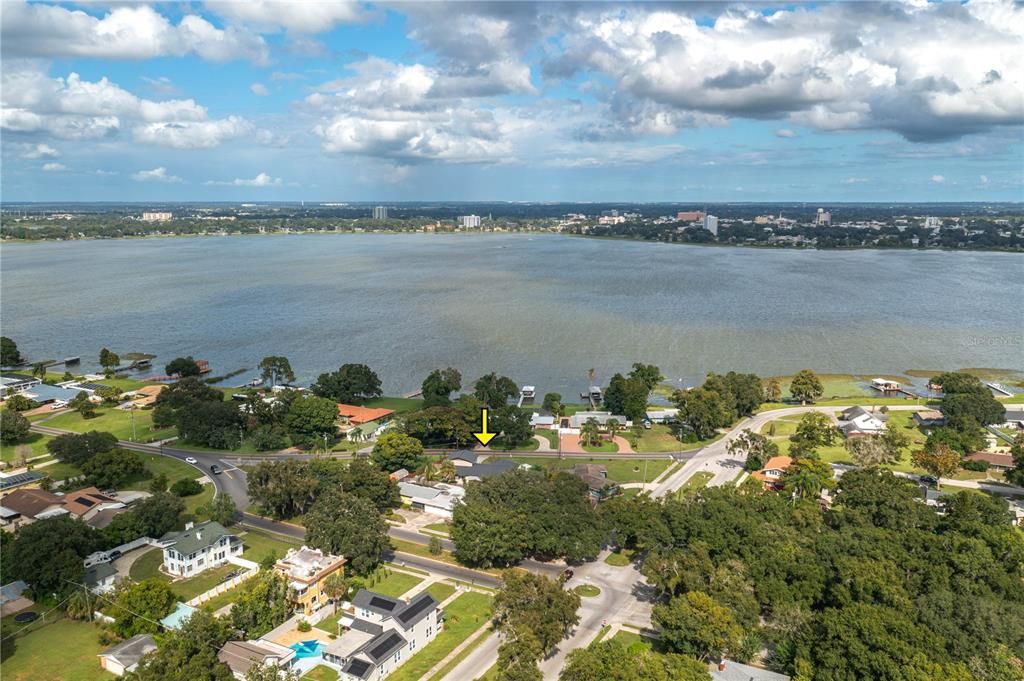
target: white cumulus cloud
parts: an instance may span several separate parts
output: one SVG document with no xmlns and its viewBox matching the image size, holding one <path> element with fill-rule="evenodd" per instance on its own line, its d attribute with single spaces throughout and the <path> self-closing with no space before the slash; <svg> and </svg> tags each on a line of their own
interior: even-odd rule
<svg viewBox="0 0 1024 681">
<path fill-rule="evenodd" d="M 43 165 L 42 170 L 46 172 L 57 172 L 66 170 L 68 168 L 66 166 L 60 163 L 55 162 L 51 162 Z"/>
<path fill-rule="evenodd" d="M 229 181 L 217 181 L 211 180 L 203 183 L 207 185 L 233 186 L 240 187 L 264 187 L 281 186 L 282 182 L 281 178 L 272 178 L 269 174 L 260 172 L 256 177 L 249 179 L 239 178 Z"/>
<path fill-rule="evenodd" d="M 790 129 L 783 128 L 775 131 L 775 136 L 782 138 L 797 138 L 797 133 Z"/>
<path fill-rule="evenodd" d="M 940 184 L 945 182 L 946 178 L 942 175 L 937 174 L 931 176 L 931 181 L 934 183 L 938 183 Z"/>
<path fill-rule="evenodd" d="M 299 33 L 319 33 L 329 31 L 339 24 L 357 22 L 363 20 L 365 16 L 360 3 L 354 0 L 307 0 L 303 1 L 285 0 L 219 0 L 207 3 L 208 8 L 222 17 L 238 22 L 252 25 L 261 30 L 274 30 L 283 29 Z"/>
<path fill-rule="evenodd" d="M 147 182 L 179 183 L 183 181 L 180 177 L 168 174 L 165 167 L 158 167 L 150 170 L 141 170 L 133 174 L 132 177 L 135 181 Z"/>
<path fill-rule="evenodd" d="M 264 97 L 269 95 L 270 93 L 267 87 L 261 83 L 257 82 L 250 85 L 250 91 L 254 94 L 258 96 Z"/>
</svg>

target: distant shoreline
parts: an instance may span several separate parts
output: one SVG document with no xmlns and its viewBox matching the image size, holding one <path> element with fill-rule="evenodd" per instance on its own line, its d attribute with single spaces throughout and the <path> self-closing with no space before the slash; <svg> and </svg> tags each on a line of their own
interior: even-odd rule
<svg viewBox="0 0 1024 681">
<path fill-rule="evenodd" d="M 48 243 L 62 243 L 190 238 L 243 237 L 294 237 L 331 235 L 338 236 L 396 236 L 400 235 L 485 237 L 498 235 L 540 237 L 559 236 L 586 239 L 671 245 L 724 248 L 743 248 L 761 250 L 842 251 L 918 252 L 922 251 L 965 252 L 1024 253 L 1024 249 L 989 247 L 953 248 L 937 246 L 915 247 L 885 247 L 857 245 L 822 248 L 815 246 L 753 244 L 748 243 L 694 242 L 684 242 L 634 238 L 626 236 L 612 236 L 542 231 L 449 231 L 437 232 L 415 231 L 392 231 L 384 230 L 359 232 L 349 230 L 345 231 L 288 232 L 280 231 L 259 233 L 127 235 L 114 237 L 90 236 L 72 239 L 36 239 L 2 238 L 0 243 L 24 245 Z"/>
</svg>

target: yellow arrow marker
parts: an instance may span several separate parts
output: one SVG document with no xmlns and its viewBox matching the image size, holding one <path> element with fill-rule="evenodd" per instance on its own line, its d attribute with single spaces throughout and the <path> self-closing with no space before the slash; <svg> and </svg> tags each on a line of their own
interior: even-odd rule
<svg viewBox="0 0 1024 681">
<path fill-rule="evenodd" d="M 482 418 L 482 432 L 473 433 L 474 435 L 479 442 L 485 447 L 497 434 L 488 432 L 488 408 L 481 408 Z"/>
</svg>

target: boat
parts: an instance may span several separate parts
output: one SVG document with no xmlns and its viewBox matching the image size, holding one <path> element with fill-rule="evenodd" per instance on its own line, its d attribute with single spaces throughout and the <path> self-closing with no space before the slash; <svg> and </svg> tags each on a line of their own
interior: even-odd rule
<svg viewBox="0 0 1024 681">
<path fill-rule="evenodd" d="M 72 357 L 64 358 L 63 363 L 65 366 L 70 365 L 75 365 L 80 364 L 80 357 L 76 356 Z"/>
<path fill-rule="evenodd" d="M 260 377 L 257 377 L 248 382 L 247 385 L 253 387 L 258 387 L 264 385 L 264 379 Z"/>
</svg>

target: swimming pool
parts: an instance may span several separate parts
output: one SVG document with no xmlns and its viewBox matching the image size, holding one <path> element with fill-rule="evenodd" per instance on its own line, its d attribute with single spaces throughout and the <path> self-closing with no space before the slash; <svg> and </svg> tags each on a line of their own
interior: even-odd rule
<svg viewBox="0 0 1024 681">
<path fill-rule="evenodd" d="M 301 659 L 320 656 L 324 647 L 321 642 L 314 640 L 297 642 L 290 646 L 296 653 L 296 659 Z"/>
</svg>

